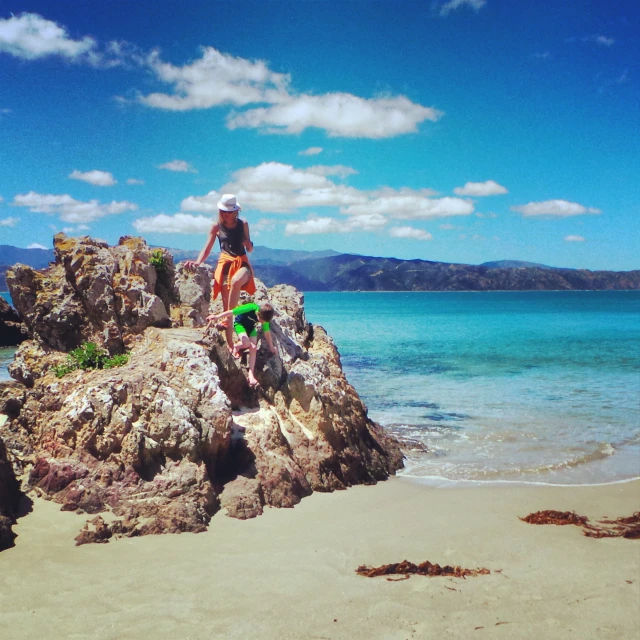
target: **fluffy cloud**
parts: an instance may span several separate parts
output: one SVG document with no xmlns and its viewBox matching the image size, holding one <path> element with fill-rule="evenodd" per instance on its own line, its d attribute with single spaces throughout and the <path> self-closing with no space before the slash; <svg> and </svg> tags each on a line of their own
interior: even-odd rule
<svg viewBox="0 0 640 640">
<path fill-rule="evenodd" d="M 394 238 L 415 239 L 424 241 L 433 239 L 432 234 L 424 230 L 415 228 L 410 226 L 402 226 L 389 229 L 389 234 Z"/>
<path fill-rule="evenodd" d="M 578 235 L 568 235 L 563 239 L 567 242 L 584 242 L 585 240 L 584 236 Z"/>
<path fill-rule="evenodd" d="M 441 16 L 446 16 L 452 11 L 456 10 L 466 5 L 472 8 L 477 11 L 483 7 L 486 3 L 486 0 L 449 0 L 440 7 L 439 12 Z"/>
<path fill-rule="evenodd" d="M 329 177 L 334 176 L 343 177 L 357 172 L 341 165 L 333 166 L 316 166 L 305 169 L 298 169 L 290 165 L 274 162 L 269 162 L 238 170 L 232 176 L 232 181 L 222 187 L 222 192 L 235 193 L 242 206 L 275 213 L 289 213 L 305 207 L 334 206 L 344 206 L 366 201 L 366 197 L 356 189 L 333 182 Z M 193 208 L 196 201 L 208 211 L 207 206 L 217 202 L 217 192 L 212 192 L 203 198 L 192 198 L 184 200 L 181 209 Z"/>
<path fill-rule="evenodd" d="M 321 147 L 311 147 L 307 149 L 299 152 L 298 155 L 305 156 L 310 156 L 317 155 L 323 152 L 323 148 Z"/>
<path fill-rule="evenodd" d="M 173 94 L 157 93 L 139 97 L 140 102 L 150 107 L 175 111 L 184 111 L 194 109 L 203 109 L 226 104 L 241 106 L 246 104 L 262 102 L 273 103 L 286 95 L 286 87 L 289 82 L 289 76 L 270 71 L 264 61 L 252 61 L 222 53 L 211 47 L 207 47 L 202 49 L 202 57 L 188 65 L 178 67 L 168 63 L 162 62 L 157 51 L 149 55 L 148 64 L 162 82 L 173 85 Z"/>
<path fill-rule="evenodd" d="M 130 178 L 126 180 L 126 184 L 131 185 L 141 185 L 145 184 L 143 180 L 132 178 Z"/>
<path fill-rule="evenodd" d="M 426 219 L 470 215 L 474 210 L 473 202 L 455 197 L 433 198 L 437 193 L 430 189 L 415 190 L 386 188 L 368 191 L 361 190 L 329 180 L 331 176 L 345 177 L 356 172 L 352 169 L 341 165 L 331 166 L 318 165 L 304 170 L 274 161 L 238 170 L 232 176 L 233 181 L 221 187 L 221 192 L 235 193 L 242 207 L 266 212 L 279 213 L 292 213 L 304 208 L 337 207 L 341 213 L 363 221 L 363 216 L 379 216 L 376 220 L 389 218 L 404 219 Z M 213 191 L 203 196 L 190 196 L 182 201 L 180 210 L 213 213 L 217 211 L 218 191 Z M 321 223 L 315 223 L 308 228 L 316 228 Z"/>
<path fill-rule="evenodd" d="M 469 215 L 474 211 L 473 203 L 463 199 L 450 197 L 432 198 L 426 193 L 406 189 L 401 191 L 386 190 L 381 195 L 371 194 L 364 203 L 360 203 L 343 207 L 341 212 L 350 215 L 357 215 L 365 213 L 377 213 L 383 215 L 387 215 L 391 218 L 412 220 Z"/>
<path fill-rule="evenodd" d="M 285 235 L 302 235 L 355 232 L 370 232 L 378 230 L 387 224 L 387 219 L 383 216 L 374 214 L 355 216 L 346 219 L 342 218 L 322 217 L 315 215 L 311 215 L 304 221 L 288 222 L 285 227 Z"/>
<path fill-rule="evenodd" d="M 183 234 L 201 234 L 208 233 L 212 226 L 213 222 L 212 218 L 201 216 L 195 216 L 188 214 L 178 213 L 174 215 L 161 214 L 151 217 L 141 218 L 134 221 L 133 225 L 136 230 L 141 233 L 160 233 Z"/>
<path fill-rule="evenodd" d="M 600 214 L 602 210 L 591 207 L 586 207 L 580 204 L 558 199 L 539 202 L 532 202 L 525 205 L 514 206 L 510 209 L 520 213 L 525 217 L 544 216 L 561 217 L 559 218 L 588 214 Z"/>
<path fill-rule="evenodd" d="M 316 234 L 339 233 L 344 233 L 350 231 L 347 226 L 341 220 L 330 217 L 317 217 L 313 216 L 305 221 L 290 222 L 285 225 L 285 235 L 289 236 L 294 235 L 307 235 Z"/>
<path fill-rule="evenodd" d="M 30 249 L 43 249 L 45 250 L 50 248 L 38 243 L 31 243 L 25 248 Z"/>
<path fill-rule="evenodd" d="M 290 90 L 290 75 L 271 71 L 264 61 L 244 59 L 223 53 L 211 47 L 204 47 L 200 58 L 184 66 L 176 66 L 161 60 L 159 52 L 154 50 L 147 58 L 146 64 L 161 82 L 171 85 L 172 89 L 168 94 L 159 92 L 137 97 L 139 102 L 151 108 L 175 111 L 210 108 L 225 105 L 243 107 L 252 104 L 265 104 L 269 106 L 233 113 L 227 119 L 228 128 L 256 128 L 272 133 L 296 134 L 310 127 L 325 129 L 330 136 L 384 138 L 416 131 L 419 124 L 426 120 L 437 121 L 443 114 L 437 110 L 413 103 L 404 96 L 367 99 L 345 93 L 331 93 L 317 96 L 308 94 L 296 95 Z M 305 155 L 313 155 L 323 150 L 313 146 Z"/>
<path fill-rule="evenodd" d="M 0 51 L 24 59 L 31 60 L 52 55 L 57 55 L 72 60 L 80 59 L 96 47 L 96 41 L 89 37 L 77 40 L 72 39 L 65 28 L 36 14 L 30 13 L 24 13 L 18 16 L 12 16 L 7 19 L 0 19 Z"/>
<path fill-rule="evenodd" d="M 138 210 L 138 205 L 125 201 L 103 204 L 94 199 L 88 202 L 79 201 L 66 194 L 61 195 L 41 194 L 32 191 L 26 194 L 19 194 L 14 197 L 13 206 L 27 207 L 33 213 L 57 214 L 62 221 L 77 224 L 88 223 L 109 215 L 115 215 L 130 211 Z"/>
<path fill-rule="evenodd" d="M 87 172 L 81 172 L 75 169 L 69 176 L 69 178 L 84 181 L 96 186 L 113 186 L 117 183 L 112 174 L 108 172 L 98 170 L 94 170 Z"/>
<path fill-rule="evenodd" d="M 509 191 L 504 187 L 492 180 L 489 180 L 484 182 L 468 182 L 462 187 L 457 187 L 453 190 L 456 195 L 463 196 L 482 197 L 487 196 L 505 194 Z"/>
<path fill-rule="evenodd" d="M 258 128 L 268 133 L 299 134 L 307 128 L 312 127 L 324 129 L 332 137 L 370 138 L 375 139 L 392 137 L 397 135 L 416 132 L 418 125 L 426 120 L 436 121 L 442 117 L 443 112 L 414 103 L 404 96 L 367 99 L 345 93 L 332 93 L 318 96 L 306 95 L 290 97 L 272 106 L 253 109 L 231 115 L 226 122 L 231 130 L 239 127 Z"/>
<path fill-rule="evenodd" d="M 190 164 L 183 160 L 173 160 L 158 166 L 159 170 L 160 169 L 168 170 L 174 172 L 178 172 L 197 173 L 197 170 L 193 169 Z"/>
<path fill-rule="evenodd" d="M 15 227 L 19 222 L 19 218 L 13 217 L 7 217 L 9 218 L 0 219 L 0 227 Z"/>
</svg>

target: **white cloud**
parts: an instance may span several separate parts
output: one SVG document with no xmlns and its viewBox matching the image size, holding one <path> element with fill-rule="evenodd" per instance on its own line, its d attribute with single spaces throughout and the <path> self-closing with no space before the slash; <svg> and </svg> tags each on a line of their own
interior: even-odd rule
<svg viewBox="0 0 640 640">
<path fill-rule="evenodd" d="M 212 218 L 181 213 L 172 215 L 160 214 L 155 216 L 137 219 L 133 223 L 134 228 L 140 233 L 161 233 L 184 234 L 201 234 L 208 233 L 214 222 Z"/>
<path fill-rule="evenodd" d="M 432 234 L 424 230 L 415 228 L 410 226 L 402 226 L 389 229 L 389 234 L 393 237 L 397 238 L 421 240 L 423 241 L 430 240 L 433 238 Z"/>
<path fill-rule="evenodd" d="M 53 55 L 57 55 L 72 60 L 78 60 L 97 46 L 93 38 L 87 36 L 79 40 L 72 39 L 66 29 L 58 24 L 33 13 L 23 13 L 18 16 L 12 16 L 7 19 L 0 19 L 0 52 L 4 52 L 23 59 L 31 60 Z"/>
<path fill-rule="evenodd" d="M 459 230 L 463 228 L 463 227 L 450 224 L 451 223 L 445 223 L 438 226 L 442 230 Z"/>
<path fill-rule="evenodd" d="M 69 176 L 69 178 L 84 181 L 96 186 L 113 186 L 117 183 L 112 174 L 108 172 L 98 170 L 94 170 L 86 172 L 81 172 L 75 169 Z"/>
<path fill-rule="evenodd" d="M 364 202 L 343 207 L 340 212 L 350 215 L 356 215 L 366 213 L 376 213 L 398 219 L 427 219 L 443 217 L 470 215 L 474 210 L 473 203 L 463 199 L 450 197 L 434 198 L 421 192 L 406 189 L 398 191 L 389 189 L 380 195 L 374 194 Z"/>
<path fill-rule="evenodd" d="M 341 220 L 330 217 L 317 217 L 313 216 L 305 221 L 288 222 L 285 227 L 285 235 L 307 235 L 316 234 L 339 233 L 344 233 L 351 230 Z"/>
<path fill-rule="evenodd" d="M 231 115 L 227 120 L 227 124 L 230 129 L 242 127 L 249 128 L 258 128 L 268 133 L 299 134 L 307 128 L 312 127 L 324 129 L 330 137 L 370 138 L 375 139 L 392 137 L 397 135 L 416 132 L 419 124 L 426 120 L 437 121 L 442 117 L 443 113 L 433 108 L 429 108 L 412 102 L 404 96 L 367 99 L 345 93 L 333 93 L 318 96 L 302 95 L 288 98 L 272 106 L 253 109 Z"/>
<path fill-rule="evenodd" d="M 261 102 L 273 103 L 286 94 L 286 88 L 289 82 L 289 75 L 271 72 L 263 61 L 252 61 L 222 53 L 211 47 L 207 47 L 202 49 L 202 57 L 188 65 L 178 67 L 161 61 L 158 51 L 152 53 L 148 59 L 148 64 L 160 80 L 173 86 L 173 94 L 157 93 L 139 97 L 140 102 L 150 107 L 175 111 L 184 111 L 194 109 L 204 109 L 219 105 L 230 104 L 239 106 Z"/>
<path fill-rule="evenodd" d="M 305 156 L 310 156 L 317 155 L 323 152 L 323 148 L 321 147 L 311 147 L 307 149 L 299 152 L 298 155 Z"/>
<path fill-rule="evenodd" d="M 592 42 L 599 45 L 609 47 L 613 46 L 615 43 L 615 39 L 611 37 L 602 35 L 592 35 L 581 38 L 581 42 Z"/>
<path fill-rule="evenodd" d="M 125 201 L 103 204 L 94 199 L 88 202 L 79 201 L 66 194 L 59 195 L 47 194 L 40 194 L 32 191 L 26 194 L 15 195 L 12 205 L 26 207 L 33 213 L 41 213 L 59 215 L 62 221 L 76 224 L 88 223 L 109 215 L 115 215 L 130 211 L 138 210 L 138 205 Z"/>
<path fill-rule="evenodd" d="M 126 184 L 131 185 L 141 185 L 145 184 L 144 180 L 137 179 L 133 178 L 130 178 L 126 180 Z"/>
<path fill-rule="evenodd" d="M 200 59 L 180 67 L 162 61 L 158 51 L 151 52 L 145 63 L 163 83 L 173 86 L 170 93 L 155 93 L 138 97 L 138 101 L 148 107 L 176 111 L 210 108 L 225 105 L 240 107 L 259 104 L 268 105 L 230 114 L 226 122 L 229 128 L 257 128 L 269 133 L 296 134 L 310 127 L 325 129 L 330 136 L 369 138 L 384 138 L 417 131 L 418 125 L 426 120 L 436 121 L 443 115 L 440 111 L 414 103 L 402 96 L 367 99 L 346 93 L 330 93 L 322 95 L 294 94 L 290 89 L 290 75 L 272 72 L 264 61 L 244 59 L 223 53 L 211 47 L 204 47 Z M 300 155 L 314 155 L 322 151 L 321 147 L 311 147 Z"/>
<path fill-rule="evenodd" d="M 591 207 L 586 207 L 580 204 L 558 199 L 541 202 L 532 202 L 525 205 L 514 206 L 510 209 L 520 213 L 525 217 L 543 216 L 566 217 L 588 214 L 600 214 L 602 210 Z"/>
<path fill-rule="evenodd" d="M 0 219 L 0 227 L 14 227 L 20 222 L 19 218 L 13 217 L 7 217 L 9 218 Z"/>
<path fill-rule="evenodd" d="M 449 0 L 440 7 L 440 16 L 447 16 L 450 12 L 466 5 L 472 8 L 477 11 L 483 7 L 486 3 L 486 0 Z"/>
<path fill-rule="evenodd" d="M 168 171 L 176 172 L 197 173 L 197 170 L 193 169 L 189 163 L 183 160 L 173 160 L 158 166 L 159 169 L 170 170 Z"/>
<path fill-rule="evenodd" d="M 541 53 L 540 52 L 532 54 L 530 57 L 534 59 L 541 60 L 547 60 L 551 59 L 551 54 L 547 51 Z"/>
<path fill-rule="evenodd" d="M 233 181 L 223 186 L 219 192 L 235 193 L 243 208 L 275 213 L 292 213 L 305 208 L 334 207 L 347 216 L 355 217 L 376 215 L 399 219 L 426 219 L 453 216 L 470 215 L 474 210 L 473 202 L 453 197 L 435 198 L 436 192 L 430 189 L 413 190 L 405 188 L 399 189 L 384 188 L 370 191 L 360 190 L 344 184 L 335 184 L 328 176 L 346 176 L 356 173 L 352 168 L 340 166 L 315 166 L 304 170 L 276 162 L 270 162 L 237 170 L 232 177 Z M 217 212 L 218 191 L 212 191 L 204 196 L 189 196 L 181 202 L 181 211 Z"/>
<path fill-rule="evenodd" d="M 383 216 L 374 214 L 370 215 L 363 215 L 351 217 L 346 219 L 330 217 L 322 217 L 315 215 L 310 215 L 307 220 L 303 221 L 288 222 L 285 227 L 285 235 L 290 235 L 333 234 L 357 231 L 364 232 L 371 231 L 375 231 L 387 224 L 387 219 Z"/>
<path fill-rule="evenodd" d="M 331 175 L 345 176 L 355 172 L 351 169 L 340 165 L 332 167 L 326 166 L 317 166 L 306 169 L 298 169 L 290 165 L 274 162 L 267 162 L 259 165 L 238 170 L 233 174 L 231 182 L 223 186 L 221 192 L 235 193 L 243 207 L 278 213 L 289 213 L 305 207 L 334 206 L 342 206 L 366 201 L 366 197 L 356 189 L 343 185 L 339 185 L 328 179 Z M 189 198 L 182 202 L 182 210 L 194 210 L 196 202 L 206 210 L 217 201 L 217 192 L 212 192 L 203 198 Z"/>
<path fill-rule="evenodd" d="M 495 195 L 505 194 L 509 192 L 505 187 L 500 185 L 493 180 L 489 180 L 484 182 L 468 182 L 462 187 L 457 187 L 453 190 L 456 195 L 463 196 L 481 197 Z"/>
<path fill-rule="evenodd" d="M 567 235 L 564 239 L 565 241 L 570 242 L 584 242 L 585 240 L 584 236 L 578 235 Z"/>
<path fill-rule="evenodd" d="M 31 243 L 25 248 L 30 249 L 43 249 L 45 250 L 50 248 L 38 243 Z"/>
</svg>

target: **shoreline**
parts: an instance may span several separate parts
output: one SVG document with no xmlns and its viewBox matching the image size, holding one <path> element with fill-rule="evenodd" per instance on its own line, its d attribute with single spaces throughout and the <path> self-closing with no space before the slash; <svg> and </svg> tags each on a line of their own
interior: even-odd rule
<svg viewBox="0 0 640 640">
<path fill-rule="evenodd" d="M 512 486 L 453 487 L 443 491 L 398 476 L 372 486 L 358 486 L 330 494 L 316 492 L 291 509 L 270 509 L 254 520 L 238 521 L 217 513 L 204 533 L 143 537 L 75 547 L 73 539 L 89 516 L 59 511 L 58 505 L 35 498 L 32 512 L 18 521 L 16 547 L 0 553 L 0 627 L 6 640 L 20 640 L 39 636 L 81 639 L 166 638 L 364 639 L 446 638 L 617 639 L 635 637 L 640 629 L 640 544 L 639 540 L 586 538 L 577 526 L 533 526 L 517 519 L 535 511 L 549 509 L 574 511 L 591 519 L 632 515 L 640 503 L 640 481 L 593 487 Z M 396 582 L 360 577 L 354 572 L 360 564 L 375 566 L 404 560 L 488 568 L 492 574 L 464 579 L 416 576 Z"/>
</svg>

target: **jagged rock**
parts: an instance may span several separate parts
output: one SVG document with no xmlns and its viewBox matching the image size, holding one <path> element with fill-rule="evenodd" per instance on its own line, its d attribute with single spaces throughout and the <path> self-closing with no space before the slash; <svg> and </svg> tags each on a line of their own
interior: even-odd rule
<svg viewBox="0 0 640 640">
<path fill-rule="evenodd" d="M 12 346 L 16 346 L 28 339 L 28 333 L 25 325 L 21 323 L 20 319 L 17 313 L 4 298 L 0 297 L 0 347 Z"/>
<path fill-rule="evenodd" d="M 261 388 L 249 387 L 245 365 L 231 356 L 222 333 L 187 325 L 203 325 L 210 299 L 210 281 L 205 267 L 192 275 L 166 255 L 157 279 L 147 246 L 140 239 L 124 238 L 113 249 L 87 238 L 72 240 L 60 235 L 55 237 L 57 264 L 42 272 L 16 267 L 8 280 L 34 338 L 20 347 L 10 374 L 23 384 L 0 395 L 0 407 L 8 418 L 0 433 L 11 450 L 24 486 L 70 510 L 95 514 L 111 511 L 110 524 L 94 519 L 79 536 L 78 543 L 107 540 L 111 537 L 203 530 L 221 505 L 229 516 L 244 518 L 258 516 L 265 506 L 292 507 L 312 491 L 329 491 L 385 479 L 403 464 L 397 442 L 368 418 L 366 408 L 343 374 L 337 349 L 325 331 L 306 322 L 302 295 L 289 285 L 267 289 L 258 281 L 255 302 L 270 299 L 275 311 L 272 328 L 279 355 L 273 356 L 264 344 L 258 352 L 256 372 Z M 105 370 L 77 370 L 57 379 L 51 367 L 62 362 L 77 339 L 65 337 L 67 331 L 109 347 L 126 344 L 130 349 L 128 364 Z M 165 316 L 154 313 L 154 295 L 176 327 L 160 328 Z"/>
</svg>

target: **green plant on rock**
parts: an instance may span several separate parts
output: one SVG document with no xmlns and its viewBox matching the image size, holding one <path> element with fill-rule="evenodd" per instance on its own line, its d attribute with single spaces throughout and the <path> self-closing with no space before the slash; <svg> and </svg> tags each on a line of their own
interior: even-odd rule
<svg viewBox="0 0 640 640">
<path fill-rule="evenodd" d="M 151 252 L 150 263 L 155 268 L 157 272 L 164 272 L 167 267 L 166 259 L 164 253 L 161 249 L 156 249 Z"/>
<path fill-rule="evenodd" d="M 112 356 L 92 342 L 86 342 L 76 349 L 73 350 L 68 354 L 66 363 L 52 367 L 56 377 L 60 378 L 73 371 L 79 369 L 107 369 L 122 366 L 128 362 L 129 358 L 128 354 L 120 354 Z"/>
</svg>

